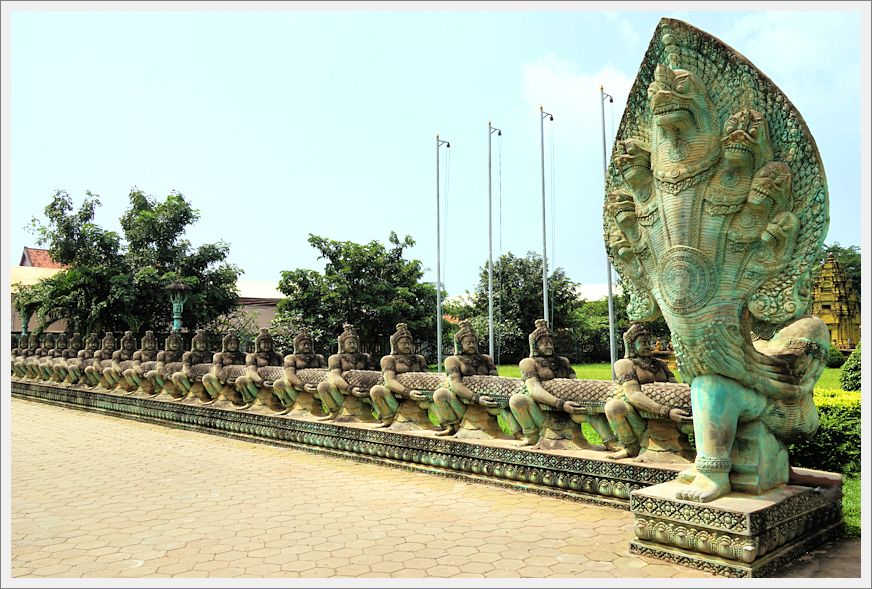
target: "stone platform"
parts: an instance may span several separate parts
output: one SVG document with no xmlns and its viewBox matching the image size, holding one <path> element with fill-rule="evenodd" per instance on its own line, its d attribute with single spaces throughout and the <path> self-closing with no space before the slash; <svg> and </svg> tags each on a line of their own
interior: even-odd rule
<svg viewBox="0 0 872 589">
<path fill-rule="evenodd" d="M 192 398 L 180 402 L 165 394 L 152 397 L 140 392 L 85 390 L 71 387 L 13 381 L 12 388 L 14 396 L 132 419 L 277 445 L 281 445 L 447 476 L 452 476 L 549 495 L 558 495 L 575 500 L 628 509 L 631 491 L 672 480 L 685 465 L 661 464 L 654 465 L 605 459 L 607 452 L 592 450 L 537 450 L 517 447 L 517 441 L 498 439 L 462 439 L 437 437 L 434 431 L 394 431 L 376 428 L 373 423 L 325 422 L 298 414 L 277 415 L 265 407 L 257 406 L 242 412 L 224 399 L 206 407 Z"/>
<path fill-rule="evenodd" d="M 685 486 L 676 480 L 632 492 L 631 503 L 636 539 L 630 543 L 631 553 L 653 557 L 728 577 L 758 577 L 769 576 L 810 549 L 839 535 L 842 525 L 841 502 L 833 503 L 813 488 L 787 485 L 756 496 L 734 492 L 709 503 L 697 503 L 675 499 L 676 492 Z"/>
</svg>

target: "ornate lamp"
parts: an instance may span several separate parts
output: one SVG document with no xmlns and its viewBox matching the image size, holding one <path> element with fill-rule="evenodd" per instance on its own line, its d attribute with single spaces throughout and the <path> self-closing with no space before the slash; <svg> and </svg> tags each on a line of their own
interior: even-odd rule
<svg viewBox="0 0 872 589">
<path fill-rule="evenodd" d="M 182 326 L 181 321 L 183 308 L 188 296 L 189 287 L 180 280 L 177 279 L 166 286 L 170 294 L 172 306 L 173 324 L 173 331 L 179 332 Z"/>
</svg>

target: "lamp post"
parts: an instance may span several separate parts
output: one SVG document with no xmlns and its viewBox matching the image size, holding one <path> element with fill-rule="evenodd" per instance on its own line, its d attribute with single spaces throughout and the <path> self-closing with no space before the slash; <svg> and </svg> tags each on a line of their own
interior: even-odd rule
<svg viewBox="0 0 872 589">
<path fill-rule="evenodd" d="M 609 329 L 610 351 L 610 357 L 612 368 L 612 377 L 615 378 L 614 367 L 616 360 L 616 346 L 615 319 L 612 286 L 612 268 L 607 252 L 607 277 L 608 299 Z M 600 86 L 601 98 L 602 143 L 603 157 L 604 183 L 604 191 L 607 180 L 607 163 L 604 104 L 607 96 L 610 103 L 613 103 L 613 97 L 605 92 L 602 85 Z"/>
<path fill-rule="evenodd" d="M 501 130 L 492 126 L 491 121 L 488 122 L 489 129 L 488 140 L 488 210 L 489 214 L 488 219 L 489 250 L 488 267 L 488 311 L 489 355 L 494 358 L 493 295 L 493 272 L 492 249 L 492 148 L 491 141 L 494 130 L 501 137 Z"/>
<path fill-rule="evenodd" d="M 440 176 L 439 151 L 441 146 L 445 145 L 446 149 L 450 148 L 450 142 L 440 139 L 438 133 L 436 136 L 436 207 L 437 229 L 437 250 L 436 283 L 437 304 L 436 315 L 437 339 L 437 372 L 442 373 L 442 312 L 441 289 L 441 234 L 440 211 Z"/>
<path fill-rule="evenodd" d="M 545 192 L 545 175 L 544 152 L 544 122 L 546 115 L 552 122 L 554 119 L 553 115 L 544 111 L 540 104 L 540 136 L 541 158 L 541 177 L 542 199 L 542 222 L 543 244 L 543 317 L 546 323 L 550 327 L 548 304 L 547 253 L 546 238 L 546 215 Z"/>
<path fill-rule="evenodd" d="M 177 332 L 181 331 L 182 323 L 181 323 L 183 308 L 188 296 L 187 292 L 190 288 L 180 280 L 178 279 L 169 284 L 166 288 L 170 292 L 170 296 L 172 305 L 173 325 L 173 331 Z"/>
<path fill-rule="evenodd" d="M 21 329 L 21 336 L 28 336 L 29 334 L 28 328 L 29 320 L 31 315 L 25 311 L 20 311 Z"/>
</svg>

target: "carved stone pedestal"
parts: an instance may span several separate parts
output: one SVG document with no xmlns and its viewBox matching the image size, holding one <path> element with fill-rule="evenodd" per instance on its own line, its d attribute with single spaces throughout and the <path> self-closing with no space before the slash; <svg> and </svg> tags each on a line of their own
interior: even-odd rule
<svg viewBox="0 0 872 589">
<path fill-rule="evenodd" d="M 300 391 L 295 402 L 292 410 L 288 413 L 289 417 L 300 418 L 308 418 L 312 416 L 320 416 L 324 415 L 323 408 L 321 400 L 311 393 L 307 391 Z"/>
<path fill-rule="evenodd" d="M 554 449 L 568 450 L 587 449 L 593 447 L 582 434 L 581 426 L 573 421 L 568 413 L 562 412 L 548 412 L 545 416 L 545 420 L 540 427 L 540 439 L 534 448 L 547 450 Z"/>
<path fill-rule="evenodd" d="M 649 417 L 647 428 L 642 438 L 642 447 L 646 449 L 637 458 L 637 462 L 687 464 L 693 462 L 695 453 L 689 442 L 687 434 L 681 431 L 675 423 L 658 419 L 643 412 L 643 417 Z"/>
<path fill-rule="evenodd" d="M 634 529 L 637 539 L 629 544 L 632 553 L 656 558 L 729 577 L 757 577 L 770 576 L 779 568 L 813 547 L 838 535 L 842 525 L 840 502 L 832 503 L 811 487 L 781 486 L 758 496 L 734 492 L 708 503 L 698 503 L 675 499 L 676 492 L 685 486 L 676 480 L 633 491 L 631 495 L 631 510 L 634 516 Z"/>
</svg>

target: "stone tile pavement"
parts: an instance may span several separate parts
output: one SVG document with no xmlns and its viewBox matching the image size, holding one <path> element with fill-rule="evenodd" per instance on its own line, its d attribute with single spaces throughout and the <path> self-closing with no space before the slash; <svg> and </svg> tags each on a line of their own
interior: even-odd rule
<svg viewBox="0 0 872 589">
<path fill-rule="evenodd" d="M 164 427 L 13 398 L 12 407 L 12 577 L 229 578 L 235 577 L 320 578 L 342 577 L 415 578 L 570 578 L 711 577 L 706 573 L 629 554 L 628 543 L 633 535 L 629 512 L 364 463 Z M 831 576 L 825 568 L 809 573 L 814 576 Z M 859 575 L 859 542 L 855 564 Z"/>
</svg>

